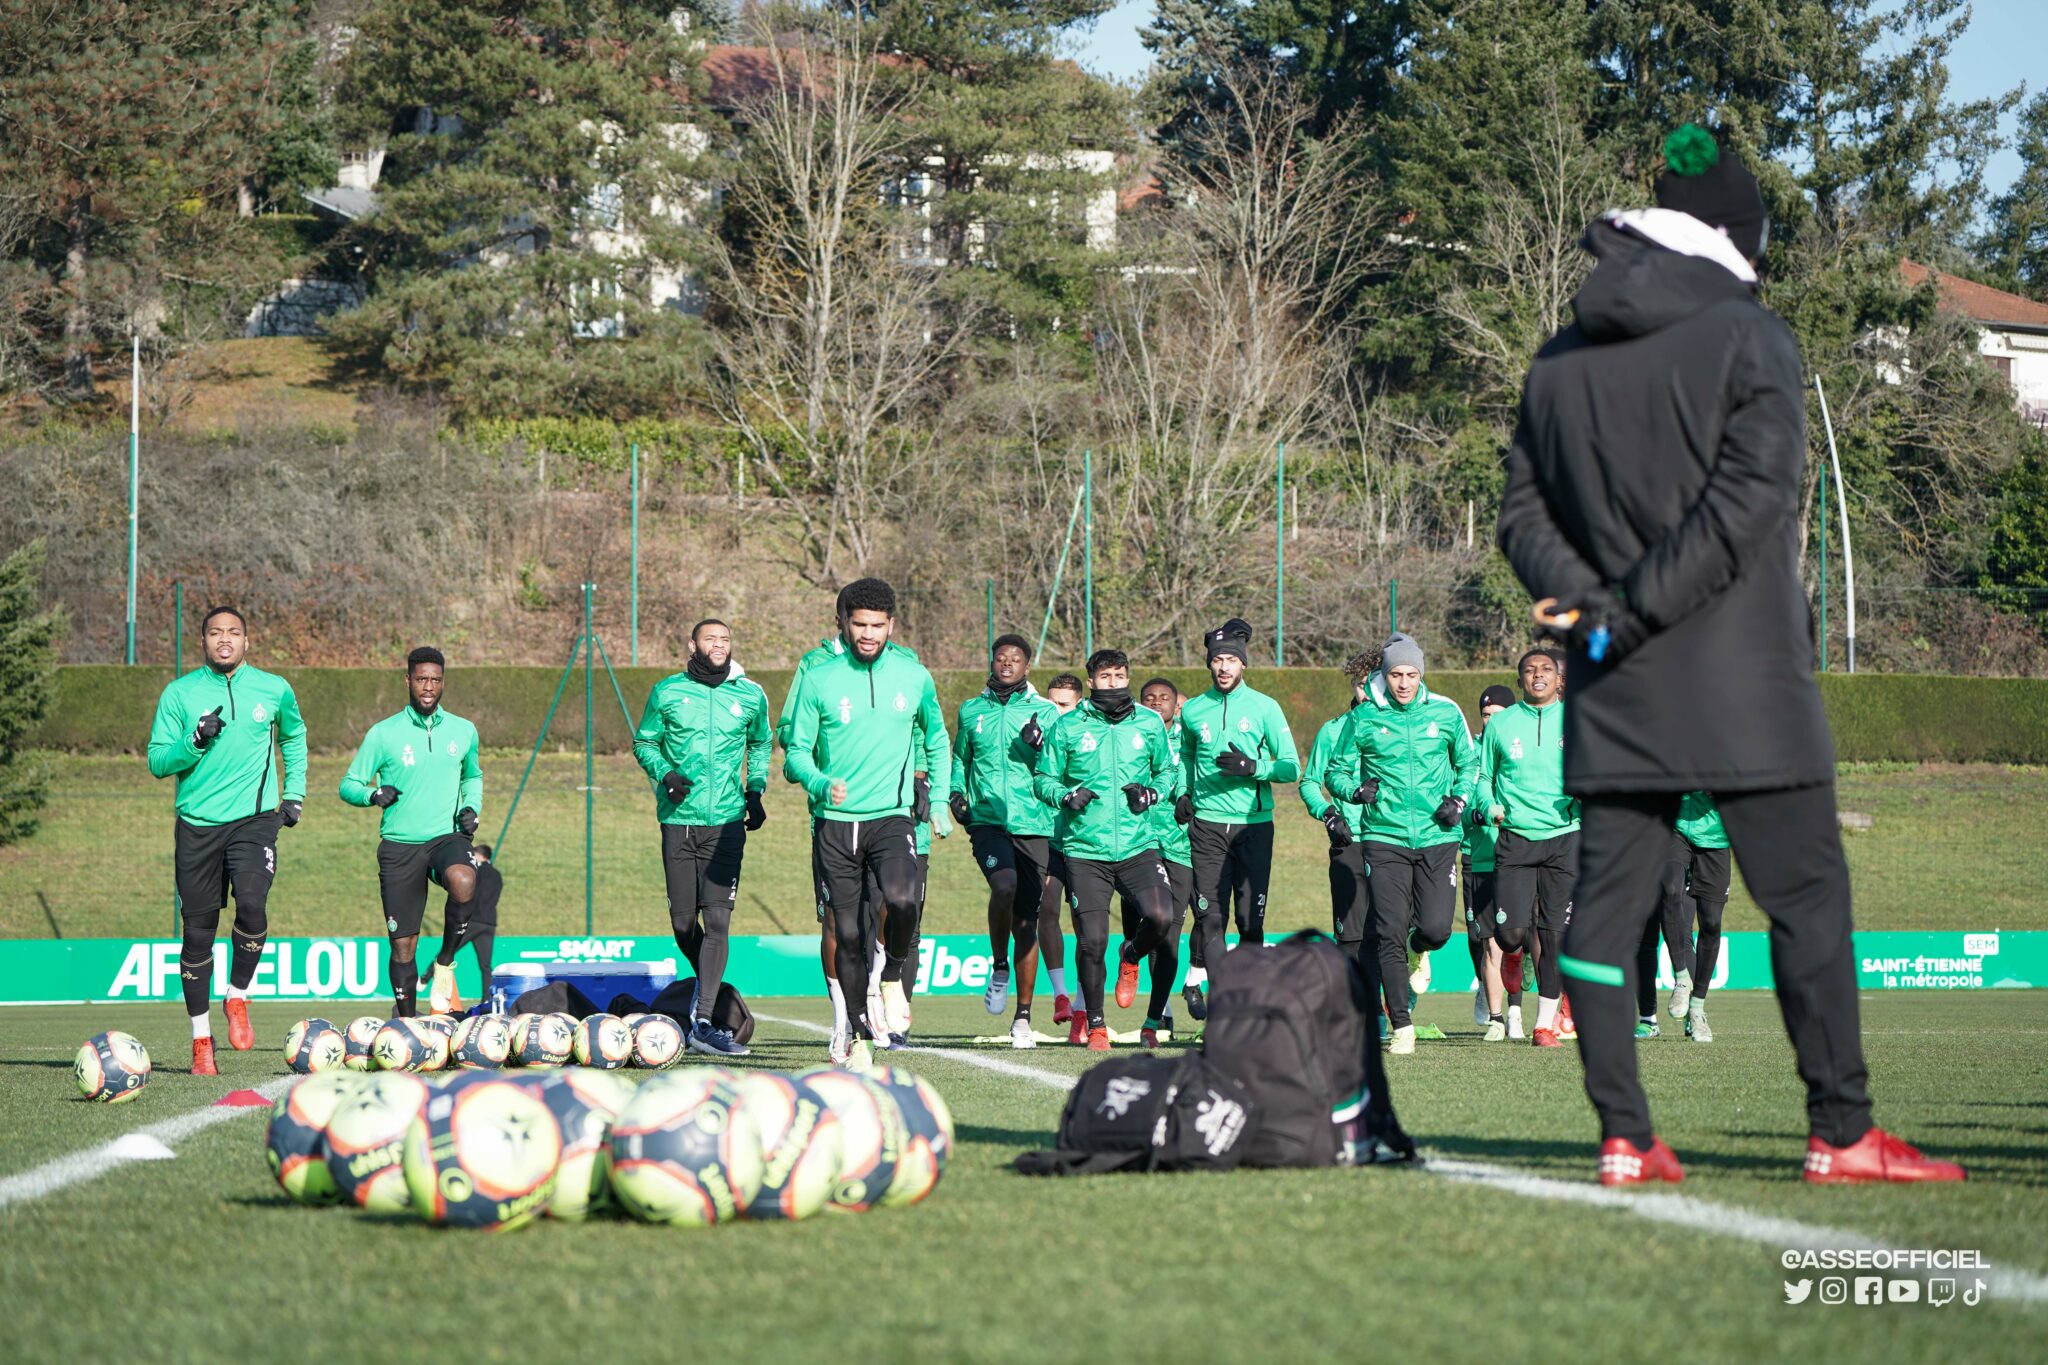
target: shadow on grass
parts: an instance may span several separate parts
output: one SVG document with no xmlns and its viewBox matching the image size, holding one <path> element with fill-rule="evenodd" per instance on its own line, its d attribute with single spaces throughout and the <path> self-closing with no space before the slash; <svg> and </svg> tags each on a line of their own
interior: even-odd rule
<svg viewBox="0 0 2048 1365">
<path fill-rule="evenodd" d="M 1542 1140 L 1433 1134 L 1416 1138 L 1418 1145 L 1433 1155 L 1479 1161 L 1526 1163 L 1536 1175 L 1560 1169 L 1583 1175 L 1595 1164 L 1598 1147 L 1592 1140 L 1574 1141 Z M 1781 1156 L 1751 1156 L 1738 1154 L 1679 1150 L 1680 1163 L 1685 1167 L 1748 1173 L 1792 1170 L 1796 1175 L 1796 1162 Z M 1726 1136 L 1773 1136 L 1760 1134 L 1731 1135 Z"/>
<path fill-rule="evenodd" d="M 956 1125 L 955 1138 L 961 1142 L 990 1144 L 1013 1149 L 1051 1147 L 1056 1145 L 1057 1133 L 1046 1129 L 1023 1130 L 972 1125 Z"/>
</svg>

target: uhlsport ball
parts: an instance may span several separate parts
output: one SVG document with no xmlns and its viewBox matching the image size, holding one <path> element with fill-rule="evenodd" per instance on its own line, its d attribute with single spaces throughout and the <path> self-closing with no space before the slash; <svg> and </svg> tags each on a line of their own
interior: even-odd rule
<svg viewBox="0 0 2048 1365">
<path fill-rule="evenodd" d="M 505 1064 L 510 1053 L 511 1035 L 506 1020 L 494 1015 L 479 1015 L 463 1020 L 457 1029 L 452 1041 L 451 1062 L 464 1069 L 497 1068 Z"/>
<path fill-rule="evenodd" d="M 508 1055 L 508 1064 L 519 1065 L 518 1041 L 524 1034 L 528 1025 L 534 1016 L 530 1014 L 521 1013 L 505 1017 L 512 1046 Z"/>
<path fill-rule="evenodd" d="M 651 1014 L 641 1018 L 632 1031 L 634 1064 L 643 1068 L 664 1069 L 672 1066 L 683 1051 L 684 1039 L 680 1027 L 668 1016 Z"/>
<path fill-rule="evenodd" d="M 403 1150 L 412 1124 L 431 1091 L 419 1077 L 395 1072 L 378 1072 L 359 1078 L 356 1085 L 342 1094 L 328 1123 L 326 1141 L 328 1170 L 342 1199 L 374 1212 L 398 1213 L 410 1210 L 411 1202 L 403 1168 Z"/>
<path fill-rule="evenodd" d="M 828 1208 L 840 1212 L 863 1212 L 881 1202 L 894 1182 L 905 1144 L 904 1122 L 898 1105 L 886 1087 L 861 1075 L 843 1070 L 823 1068 L 798 1074 L 822 1097 L 840 1121 L 842 1148 L 841 1168 Z"/>
<path fill-rule="evenodd" d="M 573 1055 L 577 1064 L 604 1070 L 613 1070 L 626 1065 L 633 1057 L 633 1035 L 622 1020 L 608 1014 L 592 1015 L 578 1022 L 573 1035 Z"/>
<path fill-rule="evenodd" d="M 918 1203 L 936 1187 L 950 1156 L 953 1128 L 950 1110 L 929 1083 L 903 1067 L 882 1067 L 870 1075 L 894 1097 L 904 1121 L 905 1143 L 895 1176 L 880 1202 L 887 1207 Z"/>
<path fill-rule="evenodd" d="M 558 1014 L 524 1015 L 525 1025 L 514 1030 L 512 1040 L 512 1057 L 520 1065 L 530 1067 L 559 1067 L 568 1060 L 573 1044 L 573 1030 Z"/>
<path fill-rule="evenodd" d="M 394 1018 L 385 1022 L 372 1041 L 371 1054 L 375 1068 L 380 1071 L 416 1072 L 423 1070 L 427 1055 L 427 1047 L 420 1033 L 405 1019 Z"/>
<path fill-rule="evenodd" d="M 365 1071 L 378 1069 L 371 1049 L 376 1036 L 388 1021 L 375 1016 L 361 1016 L 351 1021 L 344 1030 L 345 1046 L 345 1064 L 350 1070 Z"/>
<path fill-rule="evenodd" d="M 452 1030 L 446 1034 L 435 1024 L 425 1019 L 413 1018 L 402 1021 L 408 1025 L 419 1040 L 422 1048 L 422 1057 L 419 1069 L 428 1072 L 441 1070 L 449 1064 L 451 1057 Z"/>
<path fill-rule="evenodd" d="M 760 1189 L 745 1211 L 749 1218 L 795 1220 L 809 1217 L 825 1209 L 838 1182 L 842 1153 L 840 1121 L 821 1095 L 805 1081 L 772 1073 L 750 1072 L 729 1082 L 753 1120 L 763 1147 L 764 1173 Z"/>
<path fill-rule="evenodd" d="M 524 1087 L 502 1080 L 432 1091 L 411 1123 L 404 1142 L 403 1171 L 413 1210 L 431 1223 L 485 1230 L 509 1230 L 540 1215 L 553 1191 L 563 1144 L 559 1125 L 547 1106 Z"/>
<path fill-rule="evenodd" d="M 554 1191 L 546 1210 L 548 1217 L 574 1221 L 611 1205 L 609 1140 L 612 1124 L 637 1091 L 631 1083 L 601 1070 L 570 1068 L 516 1078 L 517 1082 L 547 1105 L 560 1127 L 563 1145 Z"/>
<path fill-rule="evenodd" d="M 296 1202 L 312 1205 L 336 1204 L 342 1198 L 327 1164 L 326 1129 L 342 1098 L 363 1079 L 346 1070 L 325 1072 L 296 1082 L 274 1103 L 266 1137 L 266 1158 L 278 1185 Z"/>
<path fill-rule="evenodd" d="M 690 1226 L 703 1226 L 738 1219 L 758 1193 L 764 1169 L 759 1135 L 733 1089 L 721 1079 L 704 1083 L 685 1074 L 644 1083 L 615 1120 L 610 1137 L 612 1193 L 628 1212 L 645 1221 Z"/>
<path fill-rule="evenodd" d="M 292 1072 L 305 1075 L 341 1068 L 346 1059 L 346 1039 L 328 1020 L 315 1018 L 296 1022 L 288 1032 L 283 1051 Z"/>
<path fill-rule="evenodd" d="M 152 1068 L 148 1053 L 139 1040 L 121 1030 L 98 1033 L 82 1044 L 74 1058 L 74 1075 L 79 1091 L 86 1099 L 106 1103 L 120 1103 L 134 1098 L 148 1082 Z"/>
</svg>

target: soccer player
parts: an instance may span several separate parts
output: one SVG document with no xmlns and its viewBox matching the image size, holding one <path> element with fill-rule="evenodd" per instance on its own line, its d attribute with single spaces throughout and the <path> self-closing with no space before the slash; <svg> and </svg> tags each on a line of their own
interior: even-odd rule
<svg viewBox="0 0 2048 1365">
<path fill-rule="evenodd" d="M 1195 877 L 1198 963 L 1187 973 L 1192 1003 L 1205 979 L 1208 955 L 1221 956 L 1227 930 L 1226 907 L 1233 905 L 1241 943 L 1262 944 L 1272 857 L 1273 782 L 1296 782 L 1301 769 L 1287 719 L 1277 703 L 1245 682 L 1251 627 L 1234 617 L 1203 637 L 1213 687 L 1185 703 L 1181 713 L 1183 754 L 1188 791 L 1175 802 L 1175 815 L 1187 824 Z"/>
<path fill-rule="evenodd" d="M 869 970 L 870 933 L 863 913 L 864 881 L 871 871 L 881 898 L 887 966 L 895 968 L 894 994 L 901 994 L 900 974 L 917 928 L 918 866 L 914 826 L 918 805 L 948 799 L 951 775 L 950 752 L 932 677 L 914 657 L 887 649 L 895 618 L 895 593 L 882 579 L 866 578 L 848 584 L 841 594 L 844 651 L 809 666 L 795 688 L 785 774 L 815 801 L 814 851 L 820 890 L 836 941 L 836 972 L 858 1041 L 895 1049 L 903 1045 L 888 1027 L 883 978 Z M 835 1036 L 834 1064 L 865 1063 L 865 1047 L 839 1055 Z M 921 795 L 914 778 L 920 767 L 929 775 L 930 791 Z"/>
<path fill-rule="evenodd" d="M 1369 937 L 1376 957 L 1390 1030 L 1389 1051 L 1412 1054 L 1416 1035 L 1408 1001 L 1408 954 L 1426 954 L 1448 942 L 1458 899 L 1460 825 L 1470 802 L 1479 764 L 1462 711 L 1449 698 L 1430 692 L 1423 681 L 1424 651 L 1409 635 L 1396 633 L 1381 648 L 1381 669 L 1367 680 L 1365 701 L 1350 713 L 1325 777 L 1326 788 L 1350 792 L 1350 801 L 1364 809 L 1359 837 L 1368 867 Z"/>
<path fill-rule="evenodd" d="M 1083 1045 L 1086 1041 L 1086 1011 L 1078 995 L 1069 992 L 1065 968 L 1065 943 L 1056 901 L 1053 914 L 1040 914 L 1038 931 L 1041 960 L 1046 969 L 1054 996 L 1051 1020 L 1056 1024 L 1068 1023 L 1070 1045 Z M 1046 697 L 1062 717 L 1081 703 L 1085 685 L 1071 673 L 1060 673 L 1047 686 Z M 1053 895 L 1065 895 L 1066 879 L 1059 852 L 1055 847 L 1049 855 L 1049 870 L 1057 886 L 1049 889 Z"/>
<path fill-rule="evenodd" d="M 491 1000 L 494 948 L 498 925 L 498 908 L 503 888 L 502 875 L 493 862 L 493 850 L 489 844 L 475 843 L 472 848 L 470 861 L 476 872 L 476 884 L 471 899 L 468 941 L 474 952 L 481 976 L 484 1000 Z M 444 903 L 442 923 L 447 924 L 447 907 Z"/>
<path fill-rule="evenodd" d="M 1722 951 L 1722 921 L 1731 886 L 1732 870 L 1727 833 L 1712 794 L 1696 790 L 1682 796 L 1673 836 L 1672 861 L 1667 865 L 1662 922 L 1674 955 L 1674 987 L 1668 1006 L 1672 1019 L 1685 1018 L 1685 1036 L 1693 1042 L 1712 1043 L 1713 1035 L 1705 1015 L 1705 1001 Z M 1698 929 L 1697 947 L 1691 941 L 1695 909 Z"/>
<path fill-rule="evenodd" d="M 1169 888 L 1171 917 L 1168 930 L 1149 959 L 1152 976 L 1146 1019 L 1139 1036 L 1143 1047 L 1158 1048 L 1162 1034 L 1171 1034 L 1170 998 L 1179 966 L 1179 944 L 1188 912 L 1194 904 L 1194 876 L 1187 828 L 1174 818 L 1173 808 L 1186 789 L 1186 770 L 1182 757 L 1179 712 L 1184 700 L 1172 681 L 1157 676 L 1141 685 L 1140 704 L 1160 717 L 1166 731 L 1166 749 L 1172 776 L 1151 811 Z M 1128 896 L 1121 899 L 1126 942 L 1137 937 L 1141 908 Z"/>
<path fill-rule="evenodd" d="M 1340 946 L 1354 963 L 1360 963 L 1369 910 L 1365 853 L 1356 836 L 1363 825 L 1363 809 L 1348 800 L 1349 788 L 1341 794 L 1331 793 L 1325 780 L 1350 715 L 1364 701 L 1366 680 L 1379 664 L 1378 652 L 1367 650 L 1348 659 L 1343 669 L 1352 686 L 1348 709 L 1319 727 L 1299 784 L 1299 794 L 1309 814 L 1325 826 L 1329 845 L 1329 883 L 1331 896 L 1333 932 Z"/>
<path fill-rule="evenodd" d="M 1053 813 L 1034 795 L 1032 773 L 1048 732 L 1061 715 L 1029 682 L 1030 647 L 1022 637 L 1008 633 L 995 641 L 985 690 L 958 707 L 954 735 L 954 783 L 950 798 L 952 817 L 966 829 L 974 856 L 988 886 L 987 923 L 993 966 L 983 1005 L 990 1015 L 1002 1013 L 1013 991 L 1016 1004 L 1009 1038 L 1016 1049 L 1036 1046 L 1031 1014 L 1039 954 L 1039 919 L 1046 914 L 1058 925 L 1060 889 L 1049 867 Z"/>
<path fill-rule="evenodd" d="M 687 1043 L 691 1051 L 718 1056 L 744 1056 L 749 1050 L 711 1020 L 729 957 L 729 935 L 748 833 L 762 827 L 768 817 L 763 802 L 772 752 L 766 693 L 732 660 L 732 631 L 725 622 L 709 618 L 694 626 L 685 670 L 662 678 L 651 691 L 635 734 L 634 755 L 652 784 L 659 825 L 668 910 L 675 942 L 696 973 L 697 985 Z"/>
<path fill-rule="evenodd" d="M 1538 1016 L 1531 1042 L 1538 1047 L 1562 1046 L 1558 1017 L 1562 985 L 1556 948 L 1570 922 L 1572 885 L 1578 871 L 1579 803 L 1565 793 L 1563 742 L 1566 708 L 1558 693 L 1559 671 L 1554 653 L 1532 648 L 1517 663 L 1523 697 L 1484 726 L 1476 798 L 1487 824 L 1495 829 L 1496 943 L 1503 956 L 1503 973 L 1510 967 L 1519 975 L 1519 956 L 1535 934 L 1539 991 Z"/>
<path fill-rule="evenodd" d="M 1138 906 L 1135 932 L 1121 951 L 1115 995 L 1119 1009 L 1134 1005 L 1140 965 L 1160 945 L 1171 923 L 1169 883 L 1151 811 L 1171 777 L 1163 724 L 1156 714 L 1136 705 L 1130 693 L 1128 657 L 1120 650 L 1101 649 L 1089 659 L 1090 699 L 1055 723 L 1035 770 L 1034 789 L 1041 802 L 1058 809 L 1053 840 L 1063 855 L 1077 931 L 1077 963 L 1087 1010 L 1087 1048 L 1093 1052 L 1110 1049 L 1103 1002 L 1110 898 L 1119 893 Z"/>
<path fill-rule="evenodd" d="M 1499 919 L 1496 878 L 1496 830 L 1485 818 L 1486 811 L 1474 808 L 1461 825 L 1461 857 L 1468 940 L 1478 984 L 1475 988 L 1475 1024 L 1484 1029 L 1487 1042 L 1522 1038 L 1522 979 L 1518 962 L 1510 979 L 1504 968 L 1504 957 L 1493 936 Z M 1496 684 L 1483 689 L 1479 702 L 1483 736 L 1487 723 L 1517 700 L 1509 688 Z"/>
<path fill-rule="evenodd" d="M 477 878 L 470 843 L 479 823 L 483 791 L 476 726 L 442 707 L 446 661 L 440 650 L 425 646 L 410 651 L 405 668 L 410 701 L 404 709 L 369 728 L 339 785 L 339 796 L 349 805 L 380 808 L 379 889 L 390 945 L 390 973 L 396 1018 L 416 1015 L 416 946 L 431 881 L 448 891 L 443 933 L 431 973 L 430 1011 L 441 1014 L 458 1009 L 453 963 L 468 933 Z"/>
<path fill-rule="evenodd" d="M 1590 225 L 1584 240 L 1597 264 L 1574 300 L 1575 321 L 1543 346 L 1530 368 L 1508 457 L 1499 534 L 1501 548 L 1542 613 L 1569 633 L 1572 695 L 1566 748 L 1567 789 L 1582 800 L 1581 868 L 1559 964 L 1571 981 L 1586 1091 L 1601 1121 L 1600 1181 L 1614 1186 L 1684 1178 L 1676 1156 L 1656 1137 L 1637 1071 L 1629 976 L 1684 792 L 1712 791 L 1749 890 L 1770 920 L 1773 978 L 1806 1091 L 1809 1134 L 1803 1176 L 1813 1182 L 1961 1180 L 1965 1173 L 1874 1126 L 1860 1035 L 1850 884 L 1836 821 L 1834 749 L 1812 668 L 1811 622 L 1797 564 L 1805 443 L 1802 363 L 1791 331 L 1755 297 L 1768 220 L 1756 177 L 1706 130 L 1688 125 L 1668 139 L 1654 209 L 1610 212 Z M 1728 704 L 1726 678 L 1742 679 L 1742 704 Z"/>
<path fill-rule="evenodd" d="M 153 778 L 175 777 L 174 865 L 176 894 L 182 925 L 179 977 L 192 1032 L 192 1075 L 217 1075 L 210 1018 L 213 948 L 230 891 L 234 900 L 228 992 L 224 1008 L 233 1049 L 249 1050 L 255 1041 L 246 998 L 267 938 L 267 897 L 275 874 L 278 831 L 298 824 L 302 812 L 307 749 L 305 725 L 289 682 L 246 662 L 249 634 L 244 616 L 233 606 L 213 606 L 201 618 L 204 664 L 171 682 L 159 696 L 146 757 Z M 283 754 L 283 780 L 279 779 L 274 747 Z"/>
<path fill-rule="evenodd" d="M 1079 705 L 1084 692 L 1084 687 L 1080 679 L 1071 673 L 1056 674 L 1048 685 L 1046 696 L 1059 715 L 1065 715 Z"/>
</svg>

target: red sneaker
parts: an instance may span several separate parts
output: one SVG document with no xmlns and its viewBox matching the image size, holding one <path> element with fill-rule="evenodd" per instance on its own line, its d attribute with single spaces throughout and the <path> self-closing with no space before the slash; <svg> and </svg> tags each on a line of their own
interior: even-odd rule
<svg viewBox="0 0 2048 1365">
<path fill-rule="evenodd" d="M 1540 1048 L 1553 1048 L 1562 1046 L 1562 1041 L 1555 1029 L 1539 1027 L 1533 1031 L 1532 1040 L 1533 1045 Z"/>
<path fill-rule="evenodd" d="M 252 1049 L 255 1043 L 255 1034 L 249 1019 L 246 998 L 228 998 L 223 1005 L 229 1027 L 229 1043 L 234 1050 L 243 1051 Z"/>
<path fill-rule="evenodd" d="M 219 1074 L 215 1061 L 214 1040 L 210 1037 L 193 1039 L 191 1075 L 217 1076 Z"/>
<path fill-rule="evenodd" d="M 1917 1148 L 1875 1126 L 1853 1145 L 1838 1147 L 1811 1136 L 1804 1163 L 1804 1179 L 1809 1183 L 1878 1183 L 1957 1182 L 1967 1180 L 1966 1169 L 1955 1163 L 1925 1157 Z"/>
<path fill-rule="evenodd" d="M 1073 1013 L 1072 1000 L 1069 994 L 1063 992 L 1055 994 L 1052 1015 L 1052 1022 L 1056 1024 L 1067 1023 Z"/>
<path fill-rule="evenodd" d="M 1140 963 L 1120 960 L 1119 969 L 1114 995 L 1115 1003 L 1119 1008 L 1128 1009 L 1134 1005 L 1138 986 Z"/>
<path fill-rule="evenodd" d="M 1577 1037 L 1577 1032 L 1571 1011 L 1568 994 L 1561 997 L 1560 1004 L 1556 1019 L 1556 1030 L 1560 1039 L 1571 1039 Z"/>
<path fill-rule="evenodd" d="M 1111 1045 L 1106 1028 L 1099 1027 L 1087 1029 L 1086 1046 L 1090 1052 L 1111 1050 Z"/>
<path fill-rule="evenodd" d="M 1088 1027 L 1086 1013 L 1080 1009 L 1072 1009 L 1069 1015 L 1069 1043 L 1073 1045 L 1085 1045 L 1088 1041 Z"/>
<path fill-rule="evenodd" d="M 1140 1042 L 1143 1047 L 1149 1050 L 1157 1050 L 1160 1046 L 1158 1032 L 1154 1027 L 1146 1026 L 1141 1029 L 1140 1036 Z"/>
<path fill-rule="evenodd" d="M 1661 1140 L 1654 1137 L 1648 1149 L 1640 1149 L 1627 1139 L 1616 1137 L 1604 1141 L 1600 1150 L 1598 1169 L 1599 1183 L 1604 1186 L 1624 1186 L 1657 1182 L 1680 1183 L 1683 1178 L 1683 1171 L 1675 1155 Z"/>
</svg>

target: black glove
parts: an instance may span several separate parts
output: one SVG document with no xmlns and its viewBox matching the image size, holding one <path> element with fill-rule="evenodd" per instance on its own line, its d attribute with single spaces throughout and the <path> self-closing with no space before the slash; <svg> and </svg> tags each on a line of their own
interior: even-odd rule
<svg viewBox="0 0 2048 1365">
<path fill-rule="evenodd" d="M 455 818 L 455 828 L 466 837 L 473 837 L 477 830 L 479 822 L 478 814 L 473 808 L 463 807 L 458 812 Z"/>
<path fill-rule="evenodd" d="M 759 829 L 766 823 L 767 815 L 760 792 L 750 791 L 745 794 L 746 815 L 745 820 L 745 829 L 752 832 Z"/>
<path fill-rule="evenodd" d="M 1044 733 L 1038 722 L 1036 715 L 1028 718 L 1026 724 L 1021 728 L 1019 738 L 1034 750 L 1042 749 L 1044 741 Z"/>
<path fill-rule="evenodd" d="M 1353 844 L 1353 833 L 1342 812 L 1333 806 L 1325 815 L 1322 821 L 1329 834 L 1330 846 L 1334 849 L 1341 849 Z"/>
<path fill-rule="evenodd" d="M 1186 825 L 1192 820 L 1194 813 L 1194 804 L 1190 794 L 1184 793 L 1176 798 L 1174 805 L 1174 819 L 1179 824 Z"/>
<path fill-rule="evenodd" d="M 1441 828 L 1456 829 L 1467 806 L 1465 799 L 1454 795 L 1445 797 L 1434 813 L 1434 818 Z"/>
<path fill-rule="evenodd" d="M 691 780 L 677 771 L 671 771 L 663 776 L 661 784 L 669 800 L 673 803 L 680 804 L 686 799 L 692 787 Z"/>
<path fill-rule="evenodd" d="M 927 776 L 919 775 L 913 778 L 913 792 L 912 813 L 913 821 L 918 824 L 929 823 L 931 816 L 931 784 Z"/>
<path fill-rule="evenodd" d="M 1576 618 L 1568 627 L 1539 622 L 1539 635 L 1565 643 L 1569 648 L 1585 652 L 1593 662 L 1611 664 L 1641 644 L 1650 632 L 1648 626 L 1629 608 L 1619 587 L 1602 586 L 1557 599 L 1552 614 L 1558 616 L 1576 613 Z"/>
<path fill-rule="evenodd" d="M 286 800 L 281 802 L 279 809 L 281 825 L 286 828 L 296 827 L 302 816 L 302 802 L 297 800 Z"/>
<path fill-rule="evenodd" d="M 968 823 L 971 812 L 970 803 L 963 792 L 956 790 L 949 795 L 949 805 L 956 822 L 963 826 Z"/>
<path fill-rule="evenodd" d="M 1349 795 L 1350 803 L 1368 807 L 1375 802 L 1379 793 L 1380 784 L 1377 779 L 1367 777 Z"/>
<path fill-rule="evenodd" d="M 1159 801 L 1159 794 L 1156 789 L 1136 783 L 1123 785 L 1122 791 L 1126 797 L 1128 807 L 1132 814 L 1143 814 Z"/>
<path fill-rule="evenodd" d="M 1060 804 L 1069 811 L 1080 812 L 1096 798 L 1096 793 L 1084 786 L 1078 786 L 1064 796 Z"/>
<path fill-rule="evenodd" d="M 401 794 L 395 786 L 386 784 L 377 788 L 370 794 L 369 801 L 371 805 L 381 808 L 388 808 L 398 800 Z"/>
<path fill-rule="evenodd" d="M 222 708 L 218 706 L 211 711 L 204 714 L 197 723 L 192 741 L 195 748 L 203 751 L 224 730 L 224 722 L 220 719 Z"/>
<path fill-rule="evenodd" d="M 1214 761 L 1217 767 L 1227 773 L 1241 777 L 1249 777 L 1255 772 L 1255 762 L 1252 757 L 1243 753 L 1233 741 L 1223 753 L 1217 755 Z"/>
</svg>

